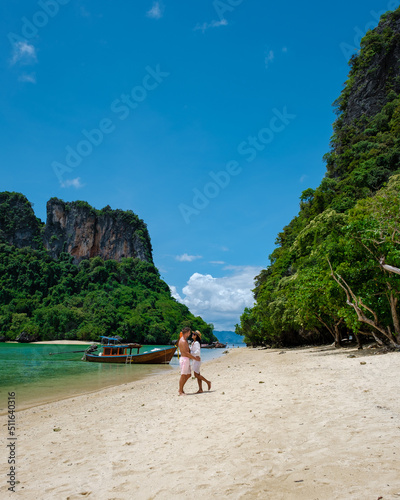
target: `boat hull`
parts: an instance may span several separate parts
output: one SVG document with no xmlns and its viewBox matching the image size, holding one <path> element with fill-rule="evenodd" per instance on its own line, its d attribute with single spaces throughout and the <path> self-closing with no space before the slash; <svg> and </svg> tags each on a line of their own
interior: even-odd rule
<svg viewBox="0 0 400 500">
<path fill-rule="evenodd" d="M 107 363 L 128 364 L 168 364 L 171 360 L 177 348 L 173 347 L 173 348 L 162 349 L 157 351 L 153 351 L 137 354 L 131 356 L 127 355 L 100 355 L 86 354 L 84 359 L 89 362 Z"/>
</svg>

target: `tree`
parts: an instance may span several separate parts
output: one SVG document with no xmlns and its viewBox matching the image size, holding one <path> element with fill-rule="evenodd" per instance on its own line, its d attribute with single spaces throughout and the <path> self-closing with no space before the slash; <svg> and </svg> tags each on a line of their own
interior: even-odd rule
<svg viewBox="0 0 400 500">
<path fill-rule="evenodd" d="M 385 261 L 389 259 L 396 266 L 400 265 L 400 175 L 393 176 L 387 187 L 383 188 L 374 197 L 359 201 L 350 214 L 347 229 L 348 241 L 352 241 L 354 248 L 358 250 L 363 263 L 353 262 L 347 273 L 349 278 L 344 277 L 340 271 L 335 272 L 331 265 L 331 276 L 346 294 L 346 303 L 353 308 L 360 322 L 369 326 L 377 341 L 382 344 L 383 340 L 396 347 L 400 340 L 400 325 L 398 311 L 398 307 L 400 291 L 400 280 L 392 272 L 396 267 L 386 265 Z M 362 268 L 364 279 L 349 281 L 354 273 L 354 268 Z M 364 278 L 367 273 L 368 279 Z"/>
</svg>

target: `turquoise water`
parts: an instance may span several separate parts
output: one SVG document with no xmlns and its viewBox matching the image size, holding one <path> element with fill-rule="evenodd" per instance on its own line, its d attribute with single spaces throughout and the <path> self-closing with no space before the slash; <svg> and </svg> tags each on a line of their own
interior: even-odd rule
<svg viewBox="0 0 400 500">
<path fill-rule="evenodd" d="M 13 343 L 0 343 L 0 414 L 6 413 L 7 394 L 12 391 L 16 393 L 17 408 L 22 409 L 47 402 L 66 398 L 112 386 L 124 384 L 150 376 L 162 373 L 169 373 L 178 369 L 178 360 L 175 356 L 169 365 L 134 365 L 90 363 L 82 361 L 83 352 L 75 353 L 71 351 L 85 351 L 86 345 L 23 344 Z M 202 349 L 202 356 L 203 362 L 222 355 L 225 349 Z M 153 349 L 166 346 L 143 346 L 139 352 Z M 57 353 L 52 356 L 48 353 Z"/>
</svg>

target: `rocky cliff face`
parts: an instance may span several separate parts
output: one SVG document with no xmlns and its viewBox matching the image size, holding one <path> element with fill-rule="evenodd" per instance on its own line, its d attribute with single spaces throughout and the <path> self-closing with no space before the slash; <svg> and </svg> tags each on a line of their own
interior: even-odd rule
<svg viewBox="0 0 400 500">
<path fill-rule="evenodd" d="M 350 62 L 351 69 L 347 86 L 338 101 L 339 111 L 343 112 L 343 124 L 348 125 L 364 116 L 369 117 L 376 115 L 391 98 L 390 93 L 400 94 L 400 8 L 395 11 L 386 13 L 382 18 L 377 28 L 368 32 L 361 42 L 361 53 L 354 56 Z"/>
<path fill-rule="evenodd" d="M 1 192 L 0 197 L 0 242 L 15 246 L 19 248 L 28 247 L 36 249 L 47 249 L 51 257 L 57 259 L 63 251 L 72 255 L 76 264 L 85 259 L 98 256 L 106 260 L 115 260 L 119 261 L 123 258 L 131 257 L 152 263 L 152 248 L 146 224 L 136 215 L 132 211 L 112 210 L 109 206 L 101 210 L 96 210 L 87 203 L 82 201 L 72 202 L 65 202 L 53 197 L 47 204 L 47 222 L 45 226 L 35 215 L 31 204 L 23 194 L 11 192 Z"/>
<path fill-rule="evenodd" d="M 2 192 L 0 195 L 0 242 L 7 243 L 20 248 L 29 246 L 36 249 L 41 246 L 41 229 L 43 225 L 39 219 L 35 215 L 33 211 L 32 206 L 25 196 L 19 193 L 11 192 Z"/>
<path fill-rule="evenodd" d="M 85 202 L 67 202 L 54 198 L 47 203 L 47 221 L 43 239 L 45 247 L 53 258 L 58 258 L 63 251 L 72 255 L 75 263 L 79 263 L 81 260 L 98 256 L 106 260 L 112 259 L 118 261 L 126 257 L 131 257 L 146 261 L 152 262 L 152 250 L 149 235 L 145 223 L 131 211 L 113 210 L 109 207 L 99 211 L 94 209 Z"/>
</svg>

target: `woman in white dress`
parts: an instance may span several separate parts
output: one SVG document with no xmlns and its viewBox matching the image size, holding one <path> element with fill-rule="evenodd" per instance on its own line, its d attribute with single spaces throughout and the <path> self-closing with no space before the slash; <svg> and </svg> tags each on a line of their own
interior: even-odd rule
<svg viewBox="0 0 400 500">
<path fill-rule="evenodd" d="M 192 367 L 194 374 L 197 379 L 199 388 L 198 393 L 203 393 L 202 385 L 202 381 L 206 382 L 208 386 L 208 390 L 212 389 L 211 388 L 211 382 L 201 375 L 200 376 L 200 371 L 201 361 L 192 360 Z M 193 341 L 190 348 L 190 351 L 193 356 L 199 356 L 201 359 L 201 348 L 200 344 L 201 340 L 201 334 L 198 330 L 191 334 Z"/>
</svg>

